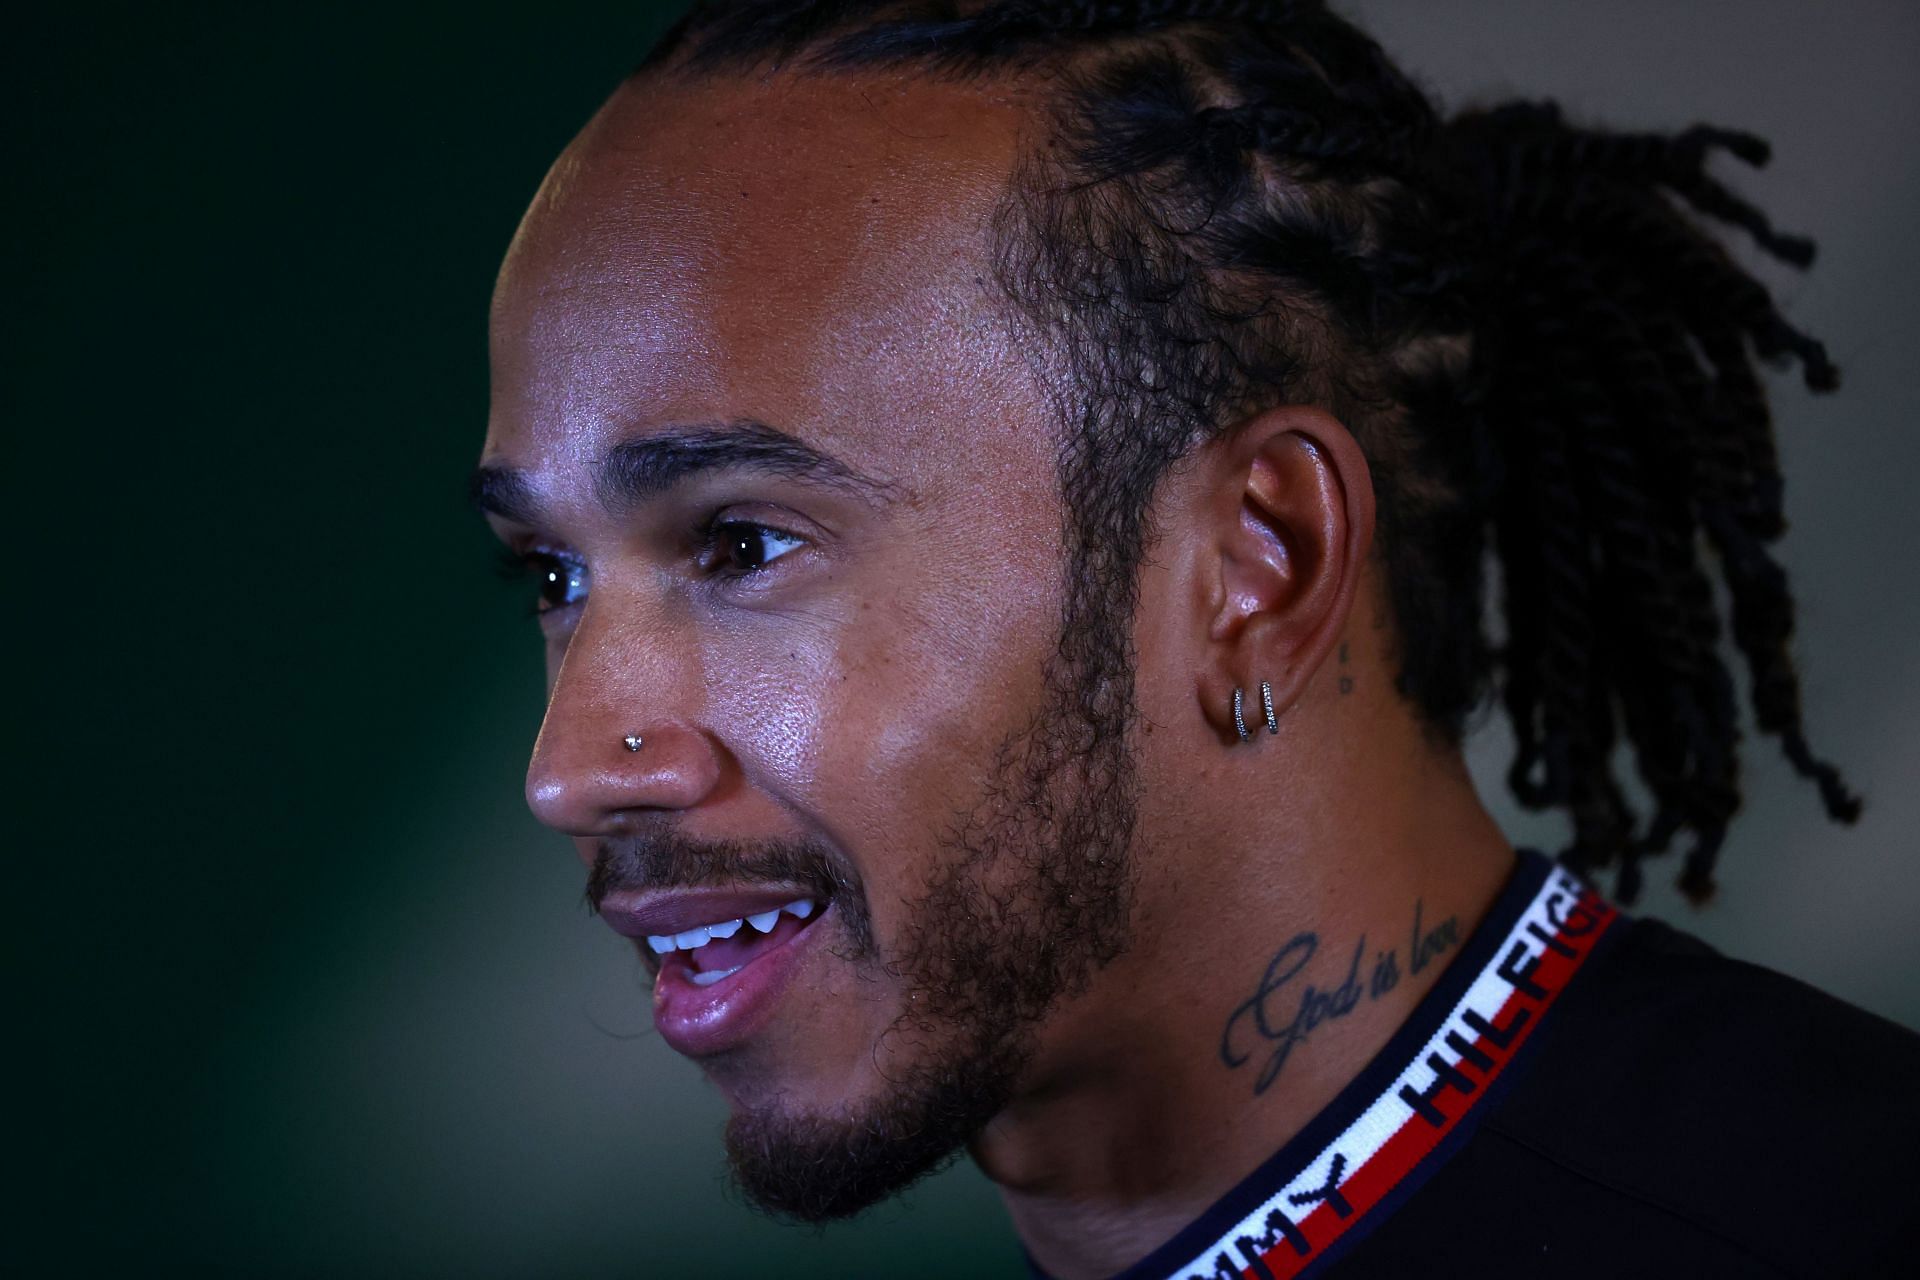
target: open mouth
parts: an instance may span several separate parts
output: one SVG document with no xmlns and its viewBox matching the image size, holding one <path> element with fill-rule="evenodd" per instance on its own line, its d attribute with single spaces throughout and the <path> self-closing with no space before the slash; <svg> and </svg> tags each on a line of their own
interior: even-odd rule
<svg viewBox="0 0 1920 1280">
<path fill-rule="evenodd" d="M 801 884 L 674 889 L 611 895 L 599 903 L 599 914 L 613 929 L 631 939 L 654 979 L 652 997 L 656 1027 L 670 1046 L 689 1057 L 708 1057 L 745 1045 L 773 1018 L 820 948 L 809 944 L 809 937 L 833 911 L 826 898 L 809 894 Z"/>
<path fill-rule="evenodd" d="M 761 956 L 791 940 L 806 929 L 822 908 L 814 900 L 802 897 L 773 908 L 693 926 L 671 934 L 649 934 L 644 938 L 650 966 L 657 974 L 670 965 L 682 966 L 690 983 L 703 987 L 726 980 Z"/>
</svg>

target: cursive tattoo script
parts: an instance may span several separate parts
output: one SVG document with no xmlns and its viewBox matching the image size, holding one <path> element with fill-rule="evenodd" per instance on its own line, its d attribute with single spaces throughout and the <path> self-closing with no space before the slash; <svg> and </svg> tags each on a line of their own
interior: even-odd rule
<svg viewBox="0 0 1920 1280">
<path fill-rule="evenodd" d="M 1348 1016 L 1364 1000 L 1378 1000 L 1398 986 L 1402 973 L 1398 949 L 1376 952 L 1368 979 L 1363 983 L 1359 974 L 1367 940 L 1364 934 L 1354 946 L 1343 978 L 1334 986 L 1322 988 L 1311 982 L 1293 985 L 1321 949 L 1318 933 L 1302 932 L 1287 941 L 1270 959 L 1254 992 L 1231 1011 L 1223 1030 L 1219 1051 L 1222 1062 L 1232 1070 L 1250 1063 L 1262 1043 L 1272 1045 L 1254 1079 L 1254 1094 L 1263 1094 L 1281 1073 L 1295 1050 L 1321 1025 Z M 1451 916 L 1430 928 L 1423 925 L 1423 903 L 1416 900 L 1406 972 L 1417 975 L 1437 957 L 1458 945 L 1458 918 Z"/>
<path fill-rule="evenodd" d="M 1457 944 L 1457 919 L 1451 916 L 1429 931 L 1422 933 L 1422 903 L 1417 899 L 1411 937 L 1410 972 L 1417 974 L 1434 958 Z"/>
<path fill-rule="evenodd" d="M 1227 1022 L 1220 1048 L 1221 1058 L 1230 1069 L 1244 1065 L 1251 1056 L 1235 1050 L 1236 1031 L 1243 1020 L 1250 1020 L 1257 1034 L 1275 1045 L 1255 1080 L 1255 1094 L 1264 1093 L 1283 1068 L 1295 1047 L 1304 1042 L 1315 1028 L 1327 1021 L 1348 1015 L 1360 1001 L 1362 993 L 1357 974 L 1365 943 L 1364 935 L 1354 950 L 1346 977 L 1338 986 L 1324 992 L 1309 983 L 1302 990 L 1293 1017 L 1281 1025 L 1274 1007 L 1278 996 L 1319 950 L 1318 934 L 1309 932 L 1296 935 L 1272 957 L 1254 994 L 1234 1009 Z"/>
</svg>

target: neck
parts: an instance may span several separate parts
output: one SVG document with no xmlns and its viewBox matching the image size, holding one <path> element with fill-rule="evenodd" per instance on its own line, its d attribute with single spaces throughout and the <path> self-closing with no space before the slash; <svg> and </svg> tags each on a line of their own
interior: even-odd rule
<svg viewBox="0 0 1920 1280">
<path fill-rule="evenodd" d="M 1029 1085 L 974 1146 L 974 1159 L 1000 1186 L 1021 1239 L 1042 1267 L 1060 1280 L 1099 1280 L 1129 1266 L 1185 1226 L 1304 1127 L 1378 1052 L 1428 991 L 1493 901 L 1513 866 L 1513 851 L 1480 803 L 1457 752 L 1434 752 L 1415 736 L 1394 751 L 1372 736 L 1350 764 L 1343 806 L 1269 786 L 1253 796 L 1236 782 L 1234 813 L 1264 815 L 1248 829 L 1208 831 L 1181 814 L 1179 842 L 1149 832 L 1131 949 L 1047 1026 Z M 1267 779 L 1299 778 L 1269 755 Z M 1355 775 L 1381 775 L 1379 786 L 1352 786 Z M 1328 777 L 1323 750 L 1314 773 Z"/>
</svg>

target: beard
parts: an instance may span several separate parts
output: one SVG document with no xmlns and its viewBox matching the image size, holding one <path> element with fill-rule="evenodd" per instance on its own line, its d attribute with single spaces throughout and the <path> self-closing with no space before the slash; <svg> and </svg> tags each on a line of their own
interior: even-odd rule
<svg viewBox="0 0 1920 1280">
<path fill-rule="evenodd" d="M 908 904 L 898 954 L 883 970 L 903 981 L 904 1009 L 874 1049 L 887 1048 L 886 1087 L 878 1095 L 835 1112 L 792 1112 L 769 1106 L 737 1110 L 725 1130 L 728 1160 L 736 1185 L 758 1209 L 813 1224 L 856 1214 L 951 1162 L 1011 1100 L 1035 1052 L 1036 1028 L 1058 1001 L 1083 991 L 1095 973 L 1121 953 L 1128 939 L 1137 797 L 1129 734 L 1134 716 L 1132 654 L 1110 612 L 1083 627 L 1064 623 L 1061 643 L 1047 666 L 1041 707 L 998 748 L 981 803 L 955 817 L 922 893 Z M 588 883 L 592 904 L 616 888 L 712 883 L 717 878 L 799 881 L 834 906 L 853 945 L 842 957 L 857 964 L 879 964 L 860 877 L 828 848 L 810 841 L 694 847 L 668 834 L 643 849 L 601 850 Z"/>
<path fill-rule="evenodd" d="M 727 1155 L 736 1183 L 752 1203 L 768 1213 L 813 1223 L 851 1216 L 950 1163 L 1010 1101 L 1035 1051 L 1035 1030 L 1056 1002 L 1083 991 L 1095 972 L 1120 954 L 1127 940 L 1133 860 L 1129 852 L 1137 806 L 1124 714 L 1113 724 L 1091 723 L 1085 712 L 1115 691 L 1093 688 L 1082 678 L 1048 685 L 1047 705 L 998 751 L 986 802 L 960 817 L 924 892 L 910 904 L 901 955 L 889 968 L 907 981 L 906 1009 L 886 1033 L 888 1086 L 883 1094 L 835 1115 L 795 1114 L 766 1109 L 737 1112 L 727 1126 Z M 1130 688 L 1118 704 L 1130 708 Z"/>
</svg>

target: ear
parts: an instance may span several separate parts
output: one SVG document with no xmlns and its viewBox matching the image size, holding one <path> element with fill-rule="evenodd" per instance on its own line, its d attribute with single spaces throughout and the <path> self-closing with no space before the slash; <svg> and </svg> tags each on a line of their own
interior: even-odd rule
<svg viewBox="0 0 1920 1280">
<path fill-rule="evenodd" d="M 1240 741 L 1232 719 L 1232 691 L 1243 689 L 1248 732 L 1265 732 L 1259 684 L 1270 683 L 1277 717 L 1297 701 L 1344 630 L 1374 533 L 1374 494 L 1365 455 L 1345 426 L 1325 411 L 1311 406 L 1283 406 L 1254 416 L 1222 438 L 1209 480 L 1213 554 L 1204 581 L 1208 656 L 1198 682 L 1203 713 L 1228 744 Z"/>
</svg>

